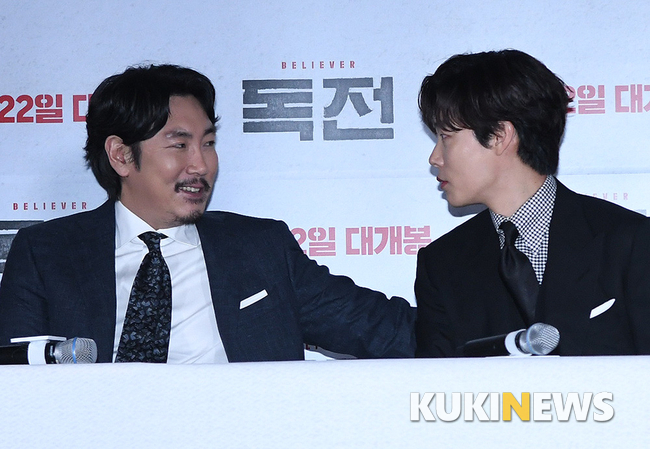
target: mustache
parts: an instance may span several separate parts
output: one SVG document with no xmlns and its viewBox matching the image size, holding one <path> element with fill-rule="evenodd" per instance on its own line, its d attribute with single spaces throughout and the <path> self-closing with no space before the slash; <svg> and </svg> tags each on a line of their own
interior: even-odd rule
<svg viewBox="0 0 650 449">
<path fill-rule="evenodd" d="M 178 192 L 180 188 L 193 185 L 200 183 L 203 187 L 206 193 L 210 191 L 211 187 L 209 183 L 203 178 L 194 178 L 192 179 L 186 180 L 176 183 L 175 187 L 175 191 Z"/>
</svg>

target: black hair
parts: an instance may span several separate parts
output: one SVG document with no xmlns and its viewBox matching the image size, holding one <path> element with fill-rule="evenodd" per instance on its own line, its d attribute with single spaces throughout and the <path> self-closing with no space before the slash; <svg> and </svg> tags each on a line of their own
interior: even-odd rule
<svg viewBox="0 0 650 449">
<path fill-rule="evenodd" d="M 419 105 L 424 123 L 432 130 L 458 131 L 462 129 L 472 129 L 480 144 L 487 148 L 490 142 L 505 121 L 512 122 L 519 140 L 518 154 L 522 161 L 541 174 L 554 174 L 557 170 L 559 159 L 559 150 L 565 128 L 567 111 L 570 100 L 564 82 L 539 61 L 526 53 L 515 50 L 503 50 L 470 54 L 455 55 L 443 63 L 435 73 L 424 78 L 419 95 Z"/>
<path fill-rule="evenodd" d="M 206 76 L 192 69 L 173 65 L 130 66 L 124 72 L 105 79 L 97 88 L 90 99 L 86 120 L 87 138 L 85 148 L 85 160 L 99 183 L 107 192 L 110 199 L 117 200 L 121 193 L 121 179 L 111 166 L 105 150 L 106 139 L 112 135 L 120 137 L 125 145 L 130 147 L 136 169 L 140 167 L 140 142 L 152 137 L 165 126 L 169 117 L 169 102 L 171 96 L 192 96 L 197 99 L 210 121 L 214 124 L 218 119 L 215 115 L 215 88 Z"/>
</svg>

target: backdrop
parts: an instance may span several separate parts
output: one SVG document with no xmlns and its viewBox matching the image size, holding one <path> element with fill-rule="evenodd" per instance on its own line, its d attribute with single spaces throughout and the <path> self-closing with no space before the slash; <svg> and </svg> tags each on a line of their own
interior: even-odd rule
<svg viewBox="0 0 650 449">
<path fill-rule="evenodd" d="M 416 100 L 421 80 L 452 54 L 507 48 L 520 49 L 538 58 L 572 87 L 575 98 L 561 152 L 559 179 L 573 189 L 646 213 L 649 207 L 650 139 L 647 132 L 650 113 L 650 2 L 633 2 L 477 0 L 339 1 L 284 0 L 280 1 L 86 1 L 0 1 L 0 273 L 13 235 L 20 226 L 97 207 L 106 196 L 84 165 L 85 113 L 89 95 L 104 78 L 140 63 L 173 63 L 192 67 L 212 78 L 217 90 L 217 110 L 221 117 L 217 145 L 220 161 L 218 180 L 209 208 L 286 220 L 305 252 L 337 273 L 349 275 L 359 284 L 414 301 L 413 288 L 417 249 L 466 220 L 475 210 L 449 210 L 427 161 L 434 142 L 421 122 Z"/>
</svg>

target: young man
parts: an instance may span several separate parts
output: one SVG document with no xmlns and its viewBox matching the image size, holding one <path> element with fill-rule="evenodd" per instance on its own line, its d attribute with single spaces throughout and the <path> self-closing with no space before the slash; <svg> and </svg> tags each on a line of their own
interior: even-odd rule
<svg viewBox="0 0 650 449">
<path fill-rule="evenodd" d="M 215 180 L 218 162 L 215 147 L 215 89 L 207 77 L 187 68 L 165 65 L 131 68 L 102 82 L 90 100 L 87 121 L 86 159 L 100 185 L 108 192 L 109 200 L 96 210 L 58 219 L 21 230 L 15 238 L 6 263 L 0 291 L 0 344 L 7 344 L 10 338 L 44 334 L 95 339 L 99 362 L 122 361 L 196 363 L 303 359 L 303 343 L 315 344 L 331 351 L 362 357 L 408 357 L 414 354 L 413 310 L 403 298 L 388 299 L 382 294 L 356 286 L 348 277 L 334 276 L 304 255 L 285 223 L 220 212 L 205 212 Z"/>
<path fill-rule="evenodd" d="M 417 356 L 426 357 L 462 356 L 461 346 L 471 340 L 505 334 L 541 322 L 555 326 L 560 331 L 560 342 L 554 354 L 567 355 L 650 354 L 650 231 L 646 217 L 608 202 L 576 194 L 556 180 L 559 150 L 564 131 L 569 100 L 564 83 L 539 61 L 517 50 L 454 55 L 423 81 L 419 99 L 423 120 L 438 138 L 429 161 L 437 170 L 440 187 L 450 205 L 456 207 L 481 203 L 489 208 L 419 251 L 416 285 L 418 316 L 416 320 Z"/>
</svg>

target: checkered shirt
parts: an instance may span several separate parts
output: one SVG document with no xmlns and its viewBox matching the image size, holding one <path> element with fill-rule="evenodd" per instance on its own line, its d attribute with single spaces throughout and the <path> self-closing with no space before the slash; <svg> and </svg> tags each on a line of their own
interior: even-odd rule
<svg viewBox="0 0 650 449">
<path fill-rule="evenodd" d="M 530 260 L 539 283 L 542 284 L 548 253 L 549 231 L 556 195 L 557 185 L 554 176 L 547 176 L 545 181 L 535 194 L 524 203 L 510 218 L 490 211 L 491 217 L 499 237 L 501 249 L 503 248 L 505 240 L 503 231 L 499 229 L 501 223 L 508 220 L 513 222 L 520 233 L 515 242 L 516 248 L 523 252 Z"/>
</svg>

